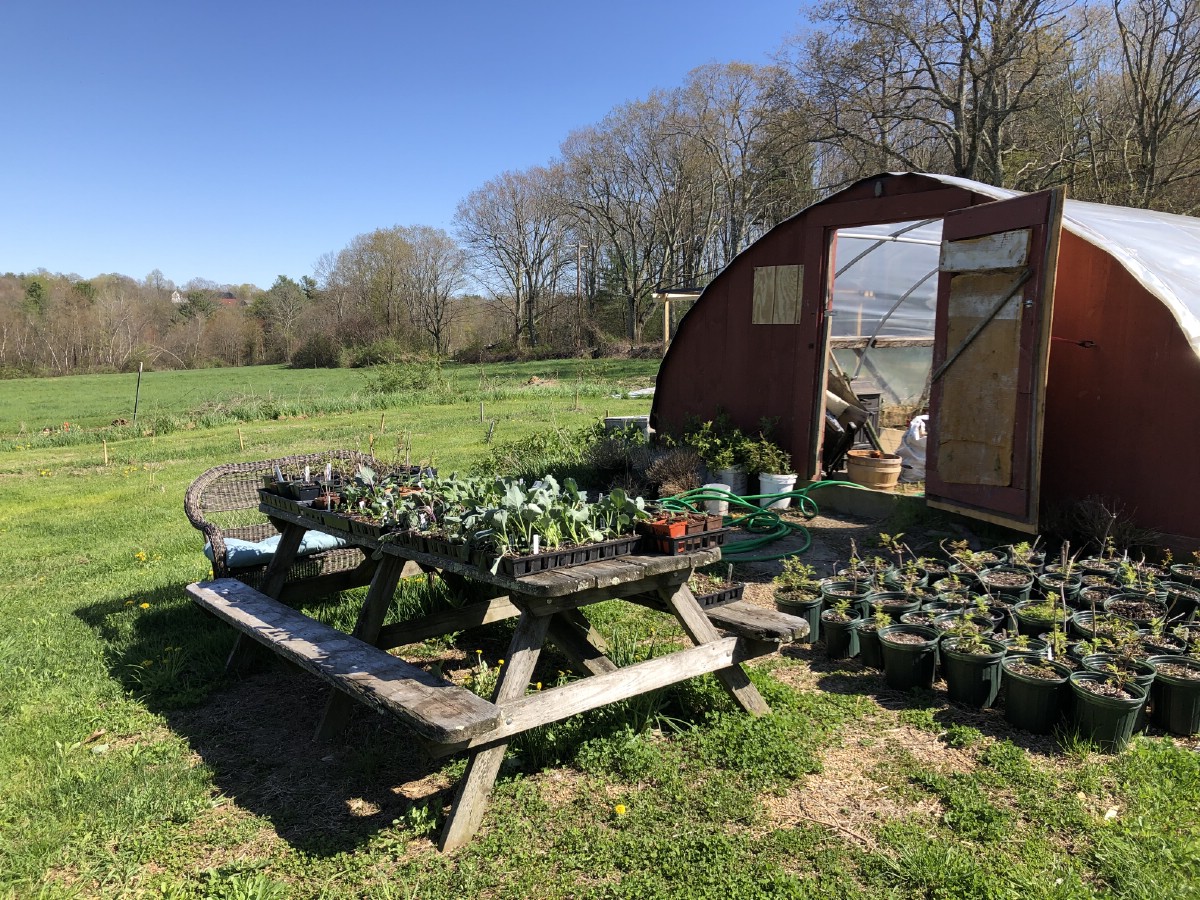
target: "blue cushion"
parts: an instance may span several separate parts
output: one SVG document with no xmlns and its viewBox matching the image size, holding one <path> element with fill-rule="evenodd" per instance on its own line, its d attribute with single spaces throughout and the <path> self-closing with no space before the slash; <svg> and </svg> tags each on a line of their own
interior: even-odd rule
<svg viewBox="0 0 1200 900">
<path fill-rule="evenodd" d="M 269 564 L 282 535 L 276 535 L 259 542 L 251 542 L 235 538 L 225 538 L 226 553 L 226 565 L 230 568 L 237 568 Z M 301 557 L 346 546 L 346 542 L 342 539 L 322 532 L 309 530 L 305 534 L 296 555 Z M 206 542 L 204 552 L 209 561 L 213 559 L 211 544 Z"/>
</svg>

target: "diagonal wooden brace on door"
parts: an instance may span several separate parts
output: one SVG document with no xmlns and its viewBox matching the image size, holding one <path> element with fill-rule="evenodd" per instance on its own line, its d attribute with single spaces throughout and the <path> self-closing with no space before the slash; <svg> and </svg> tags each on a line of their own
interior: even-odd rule
<svg viewBox="0 0 1200 900">
<path fill-rule="evenodd" d="M 942 377 L 952 364 L 980 334 L 995 317 L 1022 288 L 1032 275 L 1032 269 L 1026 268 L 1018 279 L 1016 283 L 993 307 L 988 313 L 967 335 L 959 345 L 932 374 L 930 382 L 936 382 Z"/>
</svg>

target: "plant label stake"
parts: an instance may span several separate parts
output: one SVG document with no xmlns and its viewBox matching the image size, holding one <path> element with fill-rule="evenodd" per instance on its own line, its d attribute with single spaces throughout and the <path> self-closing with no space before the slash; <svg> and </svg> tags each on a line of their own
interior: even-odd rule
<svg viewBox="0 0 1200 900">
<path fill-rule="evenodd" d="M 532 536 L 531 549 L 532 547 L 532 553 L 536 555 L 540 552 L 540 537 L 537 533 Z"/>
</svg>

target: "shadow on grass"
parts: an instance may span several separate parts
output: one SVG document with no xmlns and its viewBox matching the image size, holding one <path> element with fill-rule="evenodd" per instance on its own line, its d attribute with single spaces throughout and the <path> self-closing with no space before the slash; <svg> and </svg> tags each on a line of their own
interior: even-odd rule
<svg viewBox="0 0 1200 900">
<path fill-rule="evenodd" d="M 1035 755 L 1049 757 L 1062 755 L 1065 749 L 1057 735 L 1037 735 L 1017 729 L 1008 723 L 1003 712 L 1004 695 L 1003 688 L 993 707 L 986 709 L 973 708 L 948 700 L 944 682 L 938 680 L 930 691 L 918 688 L 906 691 L 894 689 L 887 685 L 883 672 L 863 665 L 857 658 L 832 660 L 825 655 L 824 644 L 819 642 L 814 645 L 791 645 L 784 652 L 787 657 L 806 661 L 811 671 L 817 675 L 816 684 L 822 690 L 838 694 L 860 694 L 869 696 L 884 709 L 900 714 L 907 724 L 939 734 L 940 739 L 949 744 L 966 738 L 962 728 L 976 729 L 983 737 L 1009 741 Z"/>
<path fill-rule="evenodd" d="M 76 615 L 102 636 L 111 675 L 184 738 L 211 771 L 215 790 L 248 811 L 268 819 L 282 839 L 304 852 L 327 855 L 354 849 L 415 810 L 429 809 L 437 819 L 451 799 L 452 778 L 445 771 L 457 763 L 432 762 L 405 729 L 382 715 L 356 703 L 347 731 L 335 742 L 321 744 L 312 740 L 332 690 L 321 680 L 264 651 L 252 673 L 238 681 L 225 675 L 224 665 L 236 633 L 187 601 L 181 583 L 79 608 Z"/>
</svg>

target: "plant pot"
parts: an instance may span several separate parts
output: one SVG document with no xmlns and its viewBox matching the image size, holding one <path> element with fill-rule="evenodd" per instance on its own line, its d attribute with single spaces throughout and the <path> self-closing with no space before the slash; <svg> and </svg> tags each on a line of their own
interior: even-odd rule
<svg viewBox="0 0 1200 900">
<path fill-rule="evenodd" d="M 823 604 L 823 597 L 819 595 L 813 596 L 807 596 L 793 593 L 777 592 L 775 596 L 775 606 L 780 611 L 804 619 L 808 622 L 809 630 L 805 643 L 814 643 L 820 639 L 820 615 Z"/>
<path fill-rule="evenodd" d="M 1065 594 L 1067 605 L 1072 605 L 1077 599 L 1082 589 L 1082 578 L 1077 575 L 1066 575 L 1052 572 L 1040 574 L 1037 578 L 1038 589 L 1044 598 L 1056 597 L 1061 600 Z"/>
<path fill-rule="evenodd" d="M 905 614 L 919 609 L 921 604 L 919 599 L 908 593 L 901 591 L 875 591 L 866 595 L 865 600 L 868 605 L 871 614 L 881 610 L 896 619 Z"/>
<path fill-rule="evenodd" d="M 1060 663 L 1048 661 L 1044 664 L 1052 668 L 1058 677 L 1047 679 L 1020 672 L 1021 655 L 1005 657 L 1001 663 L 1005 693 L 1005 718 L 1010 724 L 1019 729 L 1036 734 L 1047 734 L 1054 730 L 1065 714 L 1070 701 L 1071 694 L 1068 685 L 1071 669 Z"/>
<path fill-rule="evenodd" d="M 1070 684 L 1074 702 L 1072 721 L 1081 736 L 1096 743 L 1104 751 L 1114 752 L 1122 750 L 1131 738 L 1138 715 L 1146 703 L 1147 693 L 1145 688 L 1133 682 L 1124 685 L 1123 689 L 1128 696 L 1107 696 L 1096 693 L 1084 686 L 1088 684 L 1104 684 L 1108 677 L 1098 672 L 1083 670 L 1070 675 Z"/>
<path fill-rule="evenodd" d="M 747 494 L 747 473 L 743 468 L 735 466 L 730 468 L 722 469 L 717 472 L 717 481 L 729 486 L 730 493 L 740 497 Z"/>
<path fill-rule="evenodd" d="M 1097 614 L 1094 620 L 1091 610 L 1080 610 L 1072 614 L 1068 621 L 1070 634 L 1081 639 L 1090 639 L 1098 633 L 1105 634 L 1109 627 L 1123 623 L 1130 628 L 1134 627 L 1133 622 L 1101 612 Z"/>
<path fill-rule="evenodd" d="M 1151 687 L 1151 700 L 1150 721 L 1160 728 L 1173 734 L 1188 736 L 1200 733 L 1200 678 L 1188 678 L 1174 672 L 1164 672 L 1162 666 L 1181 666 L 1200 675 L 1200 660 L 1174 655 L 1152 656 L 1146 661 L 1157 668 L 1157 673 Z"/>
<path fill-rule="evenodd" d="M 863 622 L 857 632 L 859 644 L 859 660 L 865 666 L 879 670 L 883 670 L 883 661 L 881 645 L 877 628 L 871 622 Z"/>
<path fill-rule="evenodd" d="M 849 599 L 854 609 L 859 613 L 860 618 L 866 618 L 870 613 L 869 604 L 866 599 L 872 591 L 868 583 L 845 580 L 836 580 L 832 579 L 821 582 L 820 591 L 823 598 L 830 605 L 842 599 Z"/>
<path fill-rule="evenodd" d="M 785 493 L 794 490 L 798 478 L 797 474 L 778 474 L 760 473 L 758 477 L 759 481 L 759 493 L 763 495 L 771 495 Z M 783 497 L 773 501 L 766 497 L 761 497 L 758 502 L 760 506 L 772 509 L 786 509 L 791 506 L 792 497 Z"/>
<path fill-rule="evenodd" d="M 988 593 L 1014 603 L 1028 601 L 1034 580 L 1033 573 L 1026 569 L 1004 565 L 990 567 L 979 574 L 979 580 Z"/>
<path fill-rule="evenodd" d="M 1087 654 L 1080 660 L 1085 670 L 1106 674 L 1109 666 L 1117 666 L 1130 675 L 1135 683 L 1148 690 L 1155 678 L 1156 672 L 1154 666 L 1147 662 L 1109 653 Z"/>
<path fill-rule="evenodd" d="M 989 616 L 968 613 L 964 616 L 958 611 L 938 615 L 935 619 L 932 628 L 940 634 L 962 625 L 970 626 L 981 634 L 986 635 L 992 634 L 994 630 L 994 620 Z"/>
<path fill-rule="evenodd" d="M 1170 565 L 1169 569 L 1172 577 L 1171 580 L 1177 583 L 1187 584 L 1200 586 L 1200 564 L 1184 563 Z"/>
<path fill-rule="evenodd" d="M 957 651 L 958 639 L 947 639 L 942 642 L 940 650 L 943 676 L 946 680 L 949 698 L 953 701 L 975 708 L 986 708 L 991 706 L 999 691 L 1001 680 L 1001 663 L 1007 649 L 995 640 L 985 640 L 984 644 L 991 651 L 983 654 Z"/>
<path fill-rule="evenodd" d="M 865 450 L 850 450 L 846 456 L 847 476 L 849 480 L 865 487 L 881 490 L 892 490 L 897 485 L 902 468 L 901 458 L 895 454 L 881 454 L 877 451 Z"/>
<path fill-rule="evenodd" d="M 927 571 L 922 568 L 918 567 L 912 573 L 907 573 L 901 568 L 894 566 L 887 569 L 884 574 L 884 585 L 891 591 L 909 591 L 911 586 L 906 582 L 906 578 L 914 576 L 911 587 L 926 587 L 929 583 L 929 576 Z"/>
<path fill-rule="evenodd" d="M 999 641 L 1008 651 L 1044 658 L 1049 658 L 1049 645 L 1045 640 L 1030 637 L 1025 639 L 1023 646 L 1017 643 L 1015 638 L 1006 638 Z"/>
<path fill-rule="evenodd" d="M 1103 607 L 1105 612 L 1131 620 L 1138 628 L 1148 628 L 1154 619 L 1159 618 L 1165 619 L 1167 615 L 1167 604 L 1158 601 L 1153 595 L 1142 595 L 1123 593 L 1114 596 L 1104 601 Z"/>
<path fill-rule="evenodd" d="M 1159 586 L 1165 593 L 1168 606 L 1168 616 L 1172 619 L 1185 619 L 1191 622 L 1200 604 L 1200 584 L 1187 584 L 1175 581 L 1164 581 Z"/>
<path fill-rule="evenodd" d="M 838 615 L 831 610 L 826 610 L 821 616 L 821 630 L 827 657 L 831 659 L 846 659 L 858 655 L 859 645 L 857 629 L 861 619 L 852 609 L 849 614 L 852 618 L 848 621 L 841 621 L 835 618 L 831 619 L 831 615 Z"/>
<path fill-rule="evenodd" d="M 1066 627 L 1068 620 L 1065 610 L 1060 606 L 1056 606 L 1054 617 L 1044 617 L 1036 615 L 1030 615 L 1026 610 L 1042 606 L 1046 601 L 1039 600 L 1035 601 L 1026 601 L 1016 604 L 1012 611 L 1016 620 L 1018 633 L 1033 637 L 1058 625 Z"/>
<path fill-rule="evenodd" d="M 937 660 L 938 632 L 923 626 L 901 624 L 888 626 L 878 631 L 884 665 L 885 681 L 891 687 L 898 690 L 908 690 L 914 688 L 932 689 Z"/>
</svg>

